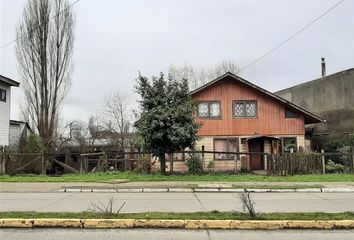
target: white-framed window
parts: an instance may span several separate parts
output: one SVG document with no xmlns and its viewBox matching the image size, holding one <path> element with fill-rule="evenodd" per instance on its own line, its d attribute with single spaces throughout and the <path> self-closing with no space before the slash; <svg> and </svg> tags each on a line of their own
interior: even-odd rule
<svg viewBox="0 0 354 240">
<path fill-rule="evenodd" d="M 221 116 L 221 102 L 219 101 L 204 101 L 198 103 L 198 117 L 203 118 L 220 118 Z"/>
<path fill-rule="evenodd" d="M 257 101 L 253 100 L 234 100 L 233 103 L 233 117 L 238 118 L 256 118 L 257 116 Z"/>
<path fill-rule="evenodd" d="M 5 102 L 6 102 L 6 90 L 0 88 L 0 101 Z"/>
</svg>

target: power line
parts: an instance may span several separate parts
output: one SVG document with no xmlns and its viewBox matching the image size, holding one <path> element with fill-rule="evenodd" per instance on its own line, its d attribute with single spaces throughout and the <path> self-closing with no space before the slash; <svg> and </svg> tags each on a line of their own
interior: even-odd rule
<svg viewBox="0 0 354 240">
<path fill-rule="evenodd" d="M 76 1 L 69 5 L 58 13 L 48 20 L 48 22 L 53 19 L 60 14 L 80 1 L 81 0 L 76 0 Z M 17 38 L 5 44 L 0 47 L 0 50 L 10 45 L 18 40 L 18 37 L 15 37 Z M 33 31 L 40 27 L 39 24 L 38 26 L 32 29 L 32 31 Z"/>
<path fill-rule="evenodd" d="M 261 60 L 265 57 L 273 52 L 291 40 L 304 31 L 321 18 L 327 14 L 343 2 L 346 0 L 341 0 L 323 13 L 312 21 L 296 32 L 288 38 L 277 45 L 273 48 L 268 51 L 261 56 L 244 66 L 242 67 L 238 73 L 239 73 L 245 69 L 256 63 Z"/>
</svg>

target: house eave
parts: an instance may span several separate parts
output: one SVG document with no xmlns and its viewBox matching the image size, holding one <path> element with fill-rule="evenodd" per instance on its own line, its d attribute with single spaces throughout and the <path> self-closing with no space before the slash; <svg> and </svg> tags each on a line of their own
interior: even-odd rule
<svg viewBox="0 0 354 240">
<path fill-rule="evenodd" d="M 21 86 L 20 85 L 20 83 L 16 81 L 2 75 L 0 75 L 0 83 L 1 83 L 12 86 L 17 87 Z"/>
</svg>

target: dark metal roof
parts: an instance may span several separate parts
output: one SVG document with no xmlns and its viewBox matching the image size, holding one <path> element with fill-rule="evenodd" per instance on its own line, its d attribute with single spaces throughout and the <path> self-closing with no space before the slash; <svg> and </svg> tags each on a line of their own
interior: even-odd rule
<svg viewBox="0 0 354 240">
<path fill-rule="evenodd" d="M 14 120 L 10 120 L 10 125 L 18 125 L 25 124 L 25 125 L 27 128 L 31 133 L 33 132 L 28 122 Z"/>
<path fill-rule="evenodd" d="M 280 137 L 265 135 L 255 135 L 245 138 L 248 140 L 260 138 L 265 138 L 276 139 L 280 139 Z"/>
<path fill-rule="evenodd" d="M 305 124 L 310 124 L 323 122 L 327 121 L 295 104 L 264 89 L 238 76 L 230 72 L 228 72 L 224 74 L 202 86 L 190 92 L 191 95 L 193 95 L 218 82 L 228 77 L 232 78 L 232 79 L 240 82 L 265 94 L 278 101 L 283 103 L 287 106 L 301 113 L 305 116 Z"/>
<path fill-rule="evenodd" d="M 0 75 L 0 82 L 2 82 L 9 85 L 17 87 L 19 87 L 20 83 L 16 81 L 6 77 L 2 75 Z"/>
</svg>

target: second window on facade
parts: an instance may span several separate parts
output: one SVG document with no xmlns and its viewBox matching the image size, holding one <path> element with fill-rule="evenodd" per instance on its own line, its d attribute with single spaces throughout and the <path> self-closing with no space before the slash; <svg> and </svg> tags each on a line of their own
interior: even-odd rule
<svg viewBox="0 0 354 240">
<path fill-rule="evenodd" d="M 238 101 L 233 101 L 233 117 L 240 118 L 256 118 L 257 116 L 257 102 L 253 100 L 249 101 L 250 100 L 245 101 L 241 101 L 237 100 Z"/>
</svg>

